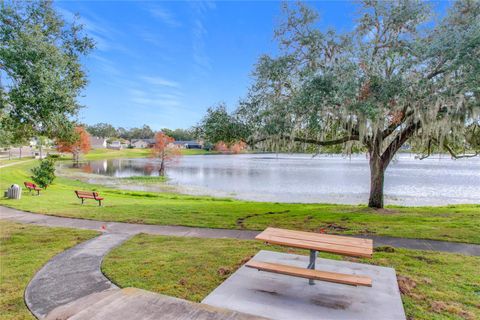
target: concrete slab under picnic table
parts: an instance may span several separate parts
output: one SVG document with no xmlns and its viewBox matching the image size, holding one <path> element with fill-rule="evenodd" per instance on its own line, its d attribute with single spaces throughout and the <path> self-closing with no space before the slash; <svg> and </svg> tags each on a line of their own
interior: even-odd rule
<svg viewBox="0 0 480 320">
<path fill-rule="evenodd" d="M 315 269 L 325 271 L 370 276 L 373 280 L 372 287 L 358 287 L 319 281 L 315 281 L 315 285 L 309 285 L 306 279 L 260 271 L 243 266 L 205 298 L 201 303 L 247 313 L 272 319 L 292 319 L 305 320 L 314 319 L 369 320 L 373 319 L 394 320 L 406 320 L 394 269 L 358 263 L 317 258 Z M 261 251 L 253 259 L 259 261 L 302 267 L 307 266 L 309 258 L 305 256 L 267 251 Z"/>
</svg>

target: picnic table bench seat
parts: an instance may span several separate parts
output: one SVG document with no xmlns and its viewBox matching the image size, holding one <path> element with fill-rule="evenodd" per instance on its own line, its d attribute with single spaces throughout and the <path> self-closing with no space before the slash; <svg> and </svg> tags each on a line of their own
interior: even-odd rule
<svg viewBox="0 0 480 320">
<path fill-rule="evenodd" d="M 99 196 L 98 192 L 90 191 L 82 191 L 76 190 L 74 191 L 78 198 L 81 199 L 81 203 L 84 204 L 84 200 L 87 199 L 92 199 L 97 201 L 99 206 L 101 206 L 101 201 L 105 199 L 104 198 Z"/>
<path fill-rule="evenodd" d="M 289 230 L 274 228 L 268 228 L 257 236 L 256 239 L 270 244 L 286 246 L 310 250 L 310 261 L 307 269 L 279 264 L 259 261 L 251 260 L 244 265 L 247 267 L 257 269 L 257 270 L 299 277 L 309 279 L 309 284 L 314 284 L 314 280 L 318 280 L 342 284 L 357 286 L 363 286 L 372 287 L 372 278 L 362 275 L 352 275 L 325 271 L 315 270 L 315 264 L 318 251 L 350 256 L 368 258 L 372 257 L 373 251 L 373 241 L 370 239 L 365 239 L 341 236 L 321 234 L 299 231 Z"/>
<path fill-rule="evenodd" d="M 313 280 L 317 280 L 342 284 L 354 286 L 363 286 L 372 287 L 372 280 L 370 277 L 361 275 L 353 275 L 331 272 L 308 269 L 274 263 L 251 260 L 246 263 L 246 266 L 261 271 L 288 275 Z"/>
<path fill-rule="evenodd" d="M 40 195 L 41 188 L 40 188 L 35 184 L 31 182 L 24 182 L 25 187 L 29 190 L 30 193 L 32 190 L 37 192 L 37 195 Z"/>
</svg>

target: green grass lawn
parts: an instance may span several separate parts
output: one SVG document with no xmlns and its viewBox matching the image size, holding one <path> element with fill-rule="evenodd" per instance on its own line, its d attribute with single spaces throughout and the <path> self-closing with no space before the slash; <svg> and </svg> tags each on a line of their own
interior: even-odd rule
<svg viewBox="0 0 480 320">
<path fill-rule="evenodd" d="M 262 249 L 280 251 L 286 249 L 273 246 L 268 246 L 256 241 L 225 239 L 208 239 L 139 235 L 112 251 L 104 260 L 102 270 L 108 277 L 121 287 L 135 287 L 199 302 L 252 256 Z M 374 255 L 373 259 L 359 259 L 360 262 L 395 268 L 400 279 L 400 287 L 403 292 L 402 298 L 408 319 L 479 319 L 480 315 L 480 267 L 480 257 L 474 257 L 444 253 L 399 249 L 389 252 L 380 248 Z M 322 254 L 322 257 L 339 259 L 338 256 Z M 295 251 L 305 254 L 307 252 Z"/>
<path fill-rule="evenodd" d="M 27 308 L 24 302 L 24 291 L 27 285 L 36 272 L 50 259 L 55 255 L 67 249 L 96 235 L 96 232 L 63 228 L 51 228 L 16 224 L 0 220 L 0 318 L 5 320 L 10 319 L 34 319 Z"/>
<path fill-rule="evenodd" d="M 480 205 L 456 205 L 440 207 L 390 207 L 385 210 L 373 210 L 364 206 L 321 204 L 286 204 L 262 202 L 254 202 L 166 193 L 123 191 L 85 183 L 67 178 L 57 178 L 54 184 L 38 196 L 32 196 L 25 192 L 21 200 L 0 199 L 0 204 L 11 207 L 33 212 L 67 217 L 152 224 L 195 226 L 204 227 L 261 230 L 269 226 L 312 231 L 323 229 L 327 232 L 343 234 L 364 234 L 445 240 L 480 244 Z M 30 180 L 29 171 L 37 162 L 31 162 L 0 169 L 0 189 L 5 189 L 13 183 L 23 185 L 23 181 Z M 77 189 L 99 191 L 105 198 L 104 207 L 98 207 L 95 201 L 87 201 L 85 205 L 81 206 L 73 191 Z"/>
</svg>

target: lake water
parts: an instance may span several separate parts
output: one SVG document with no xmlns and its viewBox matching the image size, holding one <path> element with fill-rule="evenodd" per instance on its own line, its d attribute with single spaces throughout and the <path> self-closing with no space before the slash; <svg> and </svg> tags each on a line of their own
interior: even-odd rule
<svg viewBox="0 0 480 320">
<path fill-rule="evenodd" d="M 320 155 L 315 157 L 299 154 L 243 154 L 241 155 L 219 155 L 185 156 L 177 163 L 167 168 L 168 184 L 174 185 L 183 193 L 233 197 L 241 199 L 260 201 L 318 203 L 336 203 L 355 204 L 367 202 L 369 189 L 369 166 L 365 155 L 358 155 L 350 157 Z M 415 205 L 438 205 L 462 203 L 480 203 L 480 158 L 453 160 L 444 155 L 422 160 L 415 159 L 414 155 L 400 154 L 391 164 L 387 170 L 385 180 L 385 200 L 386 204 Z M 144 175 L 158 175 L 158 162 L 151 159 L 114 159 L 88 162 L 87 170 L 91 173 L 117 177 L 124 177 Z M 147 185 L 143 190 L 149 190 Z"/>
</svg>

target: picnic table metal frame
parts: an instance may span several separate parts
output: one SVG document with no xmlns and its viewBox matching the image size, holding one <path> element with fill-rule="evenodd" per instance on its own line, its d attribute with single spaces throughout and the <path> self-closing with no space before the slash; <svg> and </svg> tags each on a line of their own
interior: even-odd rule
<svg viewBox="0 0 480 320">
<path fill-rule="evenodd" d="M 318 251 L 316 250 L 310 250 L 309 265 L 308 263 L 307 269 L 315 270 L 315 266 L 317 257 L 318 255 Z M 313 279 L 309 279 L 309 283 L 310 285 L 314 285 L 315 283 Z"/>
</svg>

